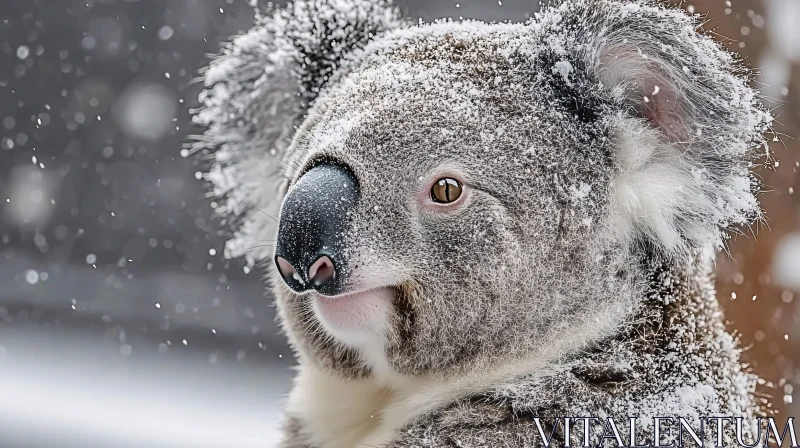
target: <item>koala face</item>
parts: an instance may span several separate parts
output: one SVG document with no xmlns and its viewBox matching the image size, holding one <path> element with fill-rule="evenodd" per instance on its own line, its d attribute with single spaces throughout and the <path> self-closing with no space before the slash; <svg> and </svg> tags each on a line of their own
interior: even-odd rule
<svg viewBox="0 0 800 448">
<path fill-rule="evenodd" d="M 259 26 L 235 40 L 209 68 L 197 121 L 208 127 L 195 148 L 213 161 L 205 178 L 211 182 L 218 209 L 235 226 L 227 255 L 237 256 L 277 235 L 275 247 L 255 253 L 251 261 L 270 260 L 269 270 L 282 324 L 299 357 L 349 377 L 445 376 L 500 369 L 518 362 L 535 364 L 582 348 L 611 332 L 636 309 L 646 289 L 642 267 L 652 255 L 679 263 L 722 242 L 725 227 L 746 222 L 759 213 L 749 169 L 770 120 L 731 54 L 695 30 L 694 18 L 648 1 L 570 0 L 559 3 L 525 24 L 439 23 L 413 26 L 402 21 L 390 3 L 361 0 L 300 0 L 269 16 L 259 16 Z M 276 229 L 263 209 L 280 215 Z"/>
<path fill-rule="evenodd" d="M 279 305 L 293 310 L 286 320 L 298 323 L 305 316 L 314 323 L 294 330 L 301 334 L 323 333 L 331 337 L 326 343 L 339 343 L 365 354 L 379 340 L 378 353 L 387 355 L 391 369 L 403 373 L 446 372 L 475 363 L 523 355 L 530 347 L 508 344 L 509 340 L 545 341 L 565 331 L 576 307 L 587 309 L 606 302 L 602 297 L 589 306 L 579 296 L 588 290 L 578 285 L 606 285 L 618 280 L 609 261 L 615 255 L 599 250 L 608 218 L 613 161 L 604 124 L 598 120 L 575 123 L 565 105 L 570 94 L 559 75 L 536 76 L 535 65 L 552 63 L 519 53 L 516 64 L 501 55 L 529 42 L 527 33 L 504 30 L 476 35 L 471 29 L 452 28 L 408 39 L 394 49 L 366 57 L 320 98 L 292 145 L 292 181 L 283 204 L 278 241 L 279 271 L 295 291 L 288 292 L 279 279 Z M 323 257 L 335 266 L 328 277 L 333 281 L 314 287 L 315 262 Z M 327 232 L 306 222 L 311 215 L 318 221 L 337 222 L 336 231 Z M 452 197 L 442 196 L 440 184 L 450 185 Z M 347 194 L 336 186 L 346 183 L 352 186 Z M 304 243 L 288 244 L 293 238 L 306 239 Z M 619 291 L 633 289 L 620 281 Z"/>
</svg>

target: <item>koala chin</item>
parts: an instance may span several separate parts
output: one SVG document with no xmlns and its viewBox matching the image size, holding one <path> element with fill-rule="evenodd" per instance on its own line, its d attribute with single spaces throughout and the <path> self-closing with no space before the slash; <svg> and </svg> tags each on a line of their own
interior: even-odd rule
<svg viewBox="0 0 800 448">
<path fill-rule="evenodd" d="M 232 231 L 226 253 L 266 267 L 282 326 L 297 356 L 297 375 L 287 402 L 282 448 L 543 446 L 534 416 L 550 424 L 566 417 L 638 418 L 637 441 L 654 443 L 653 417 L 681 417 L 697 428 L 700 418 L 711 414 L 749 418 L 767 411 L 753 398 L 758 378 L 740 362 L 738 343 L 725 329 L 713 285 L 713 259 L 726 242 L 728 229 L 745 226 L 761 218 L 755 174 L 772 118 L 748 84 L 750 73 L 735 57 L 701 30 L 698 17 L 648 0 L 566 0 L 553 2 L 524 24 L 439 21 L 427 24 L 406 20 L 385 0 L 298 0 L 282 9 L 258 3 L 255 27 L 232 40 L 204 72 L 205 87 L 194 120 L 205 129 L 185 154 L 199 154 L 215 207 Z M 550 429 L 557 444 L 582 445 L 584 432 L 555 424 Z M 731 424 L 722 431 L 729 442 L 736 437 Z M 679 433 L 673 430 L 659 441 L 668 445 Z"/>
</svg>

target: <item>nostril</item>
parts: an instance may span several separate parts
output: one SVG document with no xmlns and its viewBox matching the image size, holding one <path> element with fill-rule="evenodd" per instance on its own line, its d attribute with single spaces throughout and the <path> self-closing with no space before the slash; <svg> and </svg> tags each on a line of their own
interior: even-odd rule
<svg viewBox="0 0 800 448">
<path fill-rule="evenodd" d="M 283 277 L 287 278 L 292 276 L 296 271 L 294 267 L 287 261 L 283 257 L 277 256 L 277 262 L 279 271 Z"/>
<path fill-rule="evenodd" d="M 335 269 L 331 259 L 327 256 L 322 256 L 313 263 L 308 272 L 308 278 L 314 285 L 318 286 L 334 278 L 335 274 Z"/>
</svg>

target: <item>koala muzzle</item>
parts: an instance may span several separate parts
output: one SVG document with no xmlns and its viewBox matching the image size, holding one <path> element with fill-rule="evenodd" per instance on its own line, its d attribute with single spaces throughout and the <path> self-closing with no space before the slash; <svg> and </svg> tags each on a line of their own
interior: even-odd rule
<svg viewBox="0 0 800 448">
<path fill-rule="evenodd" d="M 354 205 L 358 197 L 358 186 L 354 177 L 346 168 L 331 164 L 323 164 L 315 167 L 304 174 L 287 194 L 282 205 L 275 259 L 276 265 L 283 279 L 291 289 L 299 293 L 312 289 L 326 295 L 340 295 L 346 269 L 346 261 L 343 251 L 343 237 Z"/>
</svg>

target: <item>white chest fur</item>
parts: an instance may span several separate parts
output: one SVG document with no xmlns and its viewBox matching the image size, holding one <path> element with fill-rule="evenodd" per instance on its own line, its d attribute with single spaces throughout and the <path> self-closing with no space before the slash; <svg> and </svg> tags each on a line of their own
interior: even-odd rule
<svg viewBox="0 0 800 448">
<path fill-rule="evenodd" d="M 294 387 L 290 395 L 287 410 L 288 415 L 301 421 L 305 432 L 315 446 L 323 448 L 353 448 L 370 435 L 377 432 L 385 433 L 384 412 L 397 398 L 397 393 L 370 380 L 344 380 L 310 366 L 302 366 L 295 379 Z"/>
</svg>

